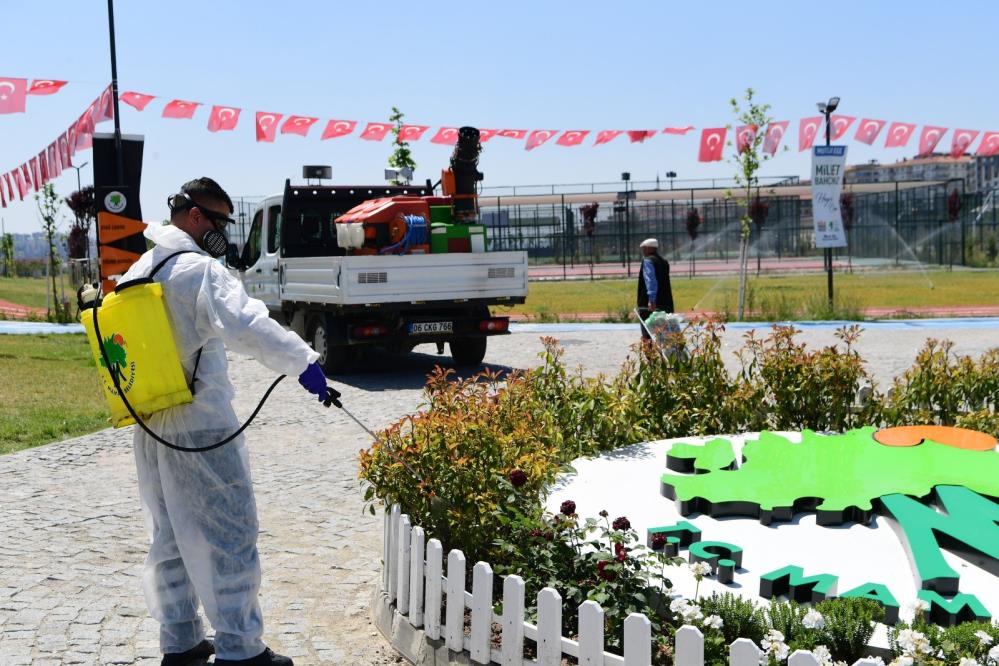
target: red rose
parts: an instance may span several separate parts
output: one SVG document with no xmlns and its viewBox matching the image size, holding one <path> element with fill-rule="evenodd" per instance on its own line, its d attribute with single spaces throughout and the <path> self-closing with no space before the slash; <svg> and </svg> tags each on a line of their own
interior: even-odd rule
<svg viewBox="0 0 999 666">
<path fill-rule="evenodd" d="M 509 479 L 512 485 L 516 488 L 523 486 L 527 481 L 527 477 L 526 473 L 519 469 L 516 469 L 509 473 Z"/>
<path fill-rule="evenodd" d="M 562 503 L 560 507 L 560 511 L 563 515 L 570 516 L 576 513 L 576 505 L 574 501 L 570 500 L 567 500 Z"/>
<path fill-rule="evenodd" d="M 617 518 L 613 521 L 612 526 L 614 530 L 624 531 L 630 529 L 631 525 L 629 520 L 623 516 Z"/>
<path fill-rule="evenodd" d="M 627 551 L 623 545 L 619 543 L 614 543 L 615 554 L 615 558 L 620 562 L 624 562 L 627 557 Z"/>
<path fill-rule="evenodd" d="M 600 560 L 597 564 L 598 573 L 599 577 L 605 580 L 610 581 L 614 580 L 616 576 L 616 573 L 612 571 L 605 571 L 606 567 L 610 564 L 610 561 L 604 560 Z"/>
</svg>

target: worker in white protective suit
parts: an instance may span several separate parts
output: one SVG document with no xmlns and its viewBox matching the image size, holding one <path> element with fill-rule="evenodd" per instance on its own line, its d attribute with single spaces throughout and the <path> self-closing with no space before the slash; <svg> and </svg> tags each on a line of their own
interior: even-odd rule
<svg viewBox="0 0 999 666">
<path fill-rule="evenodd" d="M 136 427 L 134 445 L 141 499 L 152 541 L 143 576 L 143 588 L 150 614 L 159 622 L 163 666 L 202 664 L 214 651 L 216 664 L 293 664 L 291 659 L 273 653 L 262 641 L 263 623 L 258 597 L 261 573 L 257 549 L 258 522 L 246 445 L 243 436 L 209 452 L 180 452 L 161 445 Z M 165 440 L 186 448 L 208 446 L 232 434 L 240 426 L 231 404 L 235 392 L 228 376 L 225 348 L 250 355 L 275 372 L 298 377 L 303 386 L 322 400 L 326 395 L 326 379 L 316 362 L 318 355 L 301 338 L 270 319 L 264 303 L 248 297 L 242 285 L 214 258 L 224 253 L 227 242 L 223 232 L 233 208 L 229 196 L 212 179 L 202 178 L 186 183 L 181 194 L 170 197 L 171 224 L 146 228 L 145 236 L 155 244 L 124 275 L 121 282 L 148 276 L 152 268 L 175 253 L 186 251 L 166 261 L 154 278 L 162 285 L 174 336 L 187 379 L 193 383 L 194 402 L 155 413 L 146 421 L 150 429 Z M 215 632 L 214 644 L 207 640 L 198 613 L 199 600 Z"/>
</svg>

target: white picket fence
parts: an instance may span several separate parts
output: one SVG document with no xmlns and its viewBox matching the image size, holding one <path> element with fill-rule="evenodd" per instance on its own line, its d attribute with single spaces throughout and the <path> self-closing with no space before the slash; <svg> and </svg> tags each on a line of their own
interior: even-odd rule
<svg viewBox="0 0 999 666">
<path fill-rule="evenodd" d="M 409 517 L 396 504 L 385 512 L 382 590 L 399 615 L 415 629 L 422 629 L 428 638 L 442 641 L 452 651 L 465 653 L 474 663 L 510 666 L 560 666 L 563 656 L 575 657 L 581 666 L 649 666 L 651 662 L 651 624 L 645 615 L 633 613 L 624 622 L 623 656 L 604 652 L 604 611 L 595 601 L 587 601 L 579 606 L 578 641 L 561 636 L 563 599 L 555 589 L 545 588 L 537 595 L 538 625 L 525 622 L 525 584 L 518 575 L 507 576 L 503 582 L 502 616 L 493 613 L 493 572 L 489 563 L 479 562 L 472 569 L 472 593 L 466 592 L 466 560 L 461 550 L 451 550 L 447 556 L 447 577 L 444 576 L 442 544 L 436 539 L 426 540 L 423 528 L 412 525 Z M 675 635 L 675 666 L 704 666 L 703 635 L 697 627 L 687 625 L 680 628 Z M 752 640 L 741 638 L 731 644 L 729 666 L 759 666 L 763 652 Z M 787 666 L 819 666 L 820 662 L 810 652 L 798 650 L 789 656 Z M 525 639 L 536 642 L 537 659 L 524 658 Z M 500 628 L 500 648 L 493 647 L 493 624 Z M 465 610 L 471 611 L 470 633 L 465 635 Z M 861 659 L 853 666 L 876 666 L 876 660 Z"/>
</svg>

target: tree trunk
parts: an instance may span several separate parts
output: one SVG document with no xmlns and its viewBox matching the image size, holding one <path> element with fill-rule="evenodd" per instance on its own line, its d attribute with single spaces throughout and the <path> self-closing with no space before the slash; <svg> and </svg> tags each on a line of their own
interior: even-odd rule
<svg viewBox="0 0 999 666">
<path fill-rule="evenodd" d="M 746 288 L 748 257 L 748 253 L 749 235 L 745 233 L 741 235 L 740 243 L 739 266 L 738 313 L 736 318 L 740 321 L 744 321 L 745 310 Z"/>
</svg>

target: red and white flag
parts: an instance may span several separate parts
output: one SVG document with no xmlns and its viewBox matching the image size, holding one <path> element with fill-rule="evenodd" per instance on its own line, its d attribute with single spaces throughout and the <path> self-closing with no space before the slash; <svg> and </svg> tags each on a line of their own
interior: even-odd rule
<svg viewBox="0 0 999 666">
<path fill-rule="evenodd" d="M 6 185 L 7 191 L 7 197 L 12 203 L 15 196 L 10 173 L 3 174 L 3 179 Z"/>
<path fill-rule="evenodd" d="M 351 134 L 356 127 L 357 121 L 337 120 L 330 120 L 323 132 L 320 140 L 325 140 L 345 136 Z"/>
<path fill-rule="evenodd" d="M 67 84 L 67 81 L 45 80 L 37 79 L 32 81 L 31 87 L 27 90 L 27 94 L 34 95 L 51 95 L 57 93 L 61 88 Z"/>
<path fill-rule="evenodd" d="M 527 130 L 519 129 L 503 129 L 498 132 L 497 135 L 498 136 L 506 138 L 519 139 L 524 139 L 527 135 Z"/>
<path fill-rule="evenodd" d="M 885 146 L 886 148 L 903 147 L 908 143 L 915 128 L 915 124 L 897 122 L 893 122 L 889 127 L 887 132 Z"/>
<path fill-rule="evenodd" d="M 811 149 L 822 125 L 823 119 L 822 115 L 813 117 L 802 118 L 799 122 L 799 152 Z"/>
<path fill-rule="evenodd" d="M 993 131 L 988 131 L 983 134 L 982 140 L 976 153 L 976 155 L 983 156 L 991 156 L 999 153 L 999 132 Z"/>
<path fill-rule="evenodd" d="M 685 135 L 694 129 L 694 126 L 688 126 L 667 127 L 662 130 L 664 134 L 675 135 Z"/>
<path fill-rule="evenodd" d="M 212 132 L 227 131 L 234 130 L 237 126 L 241 111 L 241 109 L 233 107 L 214 105 L 211 110 L 207 126 L 208 131 Z"/>
<path fill-rule="evenodd" d="M 493 136 L 497 135 L 499 130 L 495 129 L 479 129 L 480 135 L 480 143 L 484 143 L 490 140 Z"/>
<path fill-rule="evenodd" d="M 857 117 L 841 115 L 831 115 L 830 119 L 831 127 L 831 141 L 836 141 L 843 137 L 856 119 Z"/>
<path fill-rule="evenodd" d="M 256 128 L 256 142 L 274 142 L 276 133 L 280 119 L 282 118 L 283 114 L 263 112 L 256 112 L 255 126 Z"/>
<path fill-rule="evenodd" d="M 112 90 L 110 84 L 102 93 L 96 103 L 94 110 L 94 120 L 96 124 L 104 121 L 109 121 L 114 119 L 114 106 Z"/>
<path fill-rule="evenodd" d="M 525 150 L 530 151 L 544 144 L 557 134 L 560 130 L 532 130 L 528 136 L 525 146 Z"/>
<path fill-rule="evenodd" d="M 927 156 L 934 152 L 935 149 L 942 137 L 946 132 L 948 128 L 931 126 L 924 126 L 920 134 L 918 156 Z"/>
<path fill-rule="evenodd" d="M 37 156 L 39 168 L 39 174 L 43 185 L 48 183 L 50 180 L 50 174 L 47 157 L 47 152 L 44 150 Z"/>
<path fill-rule="evenodd" d="M 92 112 L 87 111 L 79 118 L 75 126 L 76 134 L 76 146 L 78 150 L 84 150 L 89 149 L 92 145 L 92 136 L 95 130 Z"/>
<path fill-rule="evenodd" d="M 748 150 L 752 145 L 755 140 L 758 129 L 756 125 L 750 124 L 736 127 L 736 147 L 738 152 L 742 153 Z"/>
<path fill-rule="evenodd" d="M 30 184 L 30 173 L 29 173 L 27 164 L 22 164 L 18 170 L 17 168 L 14 172 L 20 200 L 24 200 L 28 195 Z"/>
<path fill-rule="evenodd" d="M 562 133 L 556 141 L 556 145 L 568 147 L 577 146 L 583 142 L 590 132 L 587 130 L 570 130 Z"/>
<path fill-rule="evenodd" d="M 58 178 L 62 170 L 58 155 L 58 150 L 57 143 L 53 141 L 46 150 L 46 155 L 50 178 Z"/>
<path fill-rule="evenodd" d="M 77 152 L 78 135 L 77 124 L 73 123 L 67 130 L 65 134 L 67 141 L 67 148 L 70 158 Z"/>
<path fill-rule="evenodd" d="M 458 135 L 458 128 L 450 127 L 441 127 L 434 136 L 430 139 L 431 143 L 447 145 L 454 145 L 457 143 Z"/>
<path fill-rule="evenodd" d="M 698 161 L 703 162 L 721 161 L 727 132 L 727 127 L 702 129 Z"/>
<path fill-rule="evenodd" d="M 41 177 L 38 160 L 38 157 L 31 157 L 28 163 L 30 172 L 30 182 L 33 188 L 36 192 L 40 190 L 42 186 Z"/>
<path fill-rule="evenodd" d="M 0 207 L 5 208 L 7 207 L 7 197 L 1 181 L 0 183 Z"/>
<path fill-rule="evenodd" d="M 952 138 L 951 156 L 956 158 L 962 156 L 970 147 L 979 134 L 979 130 L 956 129 Z"/>
<path fill-rule="evenodd" d="M 179 100 L 173 100 L 166 104 L 162 113 L 162 117 L 166 118 L 187 119 L 191 119 L 200 103 L 177 99 Z"/>
<path fill-rule="evenodd" d="M 58 149 L 63 170 L 72 167 L 72 154 L 69 147 L 69 134 L 68 131 L 59 137 L 58 142 Z"/>
<path fill-rule="evenodd" d="M 399 129 L 398 141 L 401 142 L 416 141 L 421 139 L 423 135 L 429 128 L 429 126 L 415 125 L 404 125 Z"/>
<path fill-rule="evenodd" d="M 629 130 L 627 133 L 631 143 L 642 143 L 647 139 L 655 135 L 656 130 Z"/>
<path fill-rule="evenodd" d="M 27 83 L 26 79 L 20 78 L 0 78 L 0 114 L 21 113 L 25 112 L 26 103 Z"/>
<path fill-rule="evenodd" d="M 865 118 L 860 121 L 854 137 L 855 140 L 868 145 L 872 145 L 885 125 L 887 121 L 874 119 L 869 119 Z"/>
<path fill-rule="evenodd" d="M 119 99 L 122 102 L 130 105 L 139 111 L 143 111 L 144 109 L 155 96 L 129 91 L 120 94 Z"/>
<path fill-rule="evenodd" d="M 382 141 L 391 129 L 391 124 L 381 123 L 369 122 L 358 138 L 371 141 Z"/>
<path fill-rule="evenodd" d="M 313 124 L 318 121 L 318 117 L 309 117 L 292 115 L 287 118 L 281 127 L 281 134 L 294 134 L 306 137 Z"/>
<path fill-rule="evenodd" d="M 776 121 L 768 124 L 764 138 L 762 149 L 763 153 L 774 156 L 779 147 L 785 134 L 790 121 Z"/>
<path fill-rule="evenodd" d="M 594 145 L 602 145 L 610 142 L 625 132 L 622 130 L 603 130 L 597 133 Z"/>
</svg>

